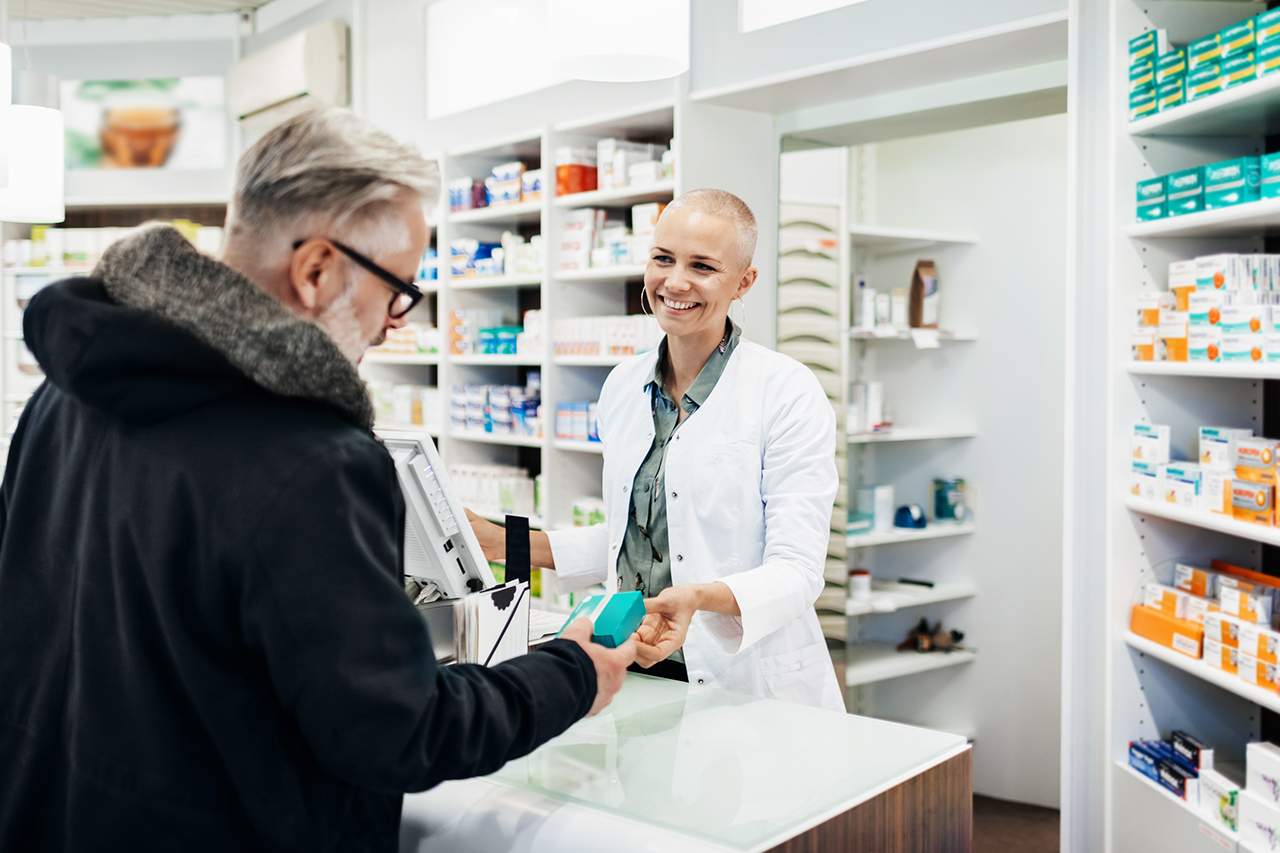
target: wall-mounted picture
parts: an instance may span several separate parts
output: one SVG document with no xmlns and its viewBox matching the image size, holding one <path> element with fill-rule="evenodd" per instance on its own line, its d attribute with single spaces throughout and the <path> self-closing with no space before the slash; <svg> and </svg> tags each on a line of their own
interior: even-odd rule
<svg viewBox="0 0 1280 853">
<path fill-rule="evenodd" d="M 227 155 L 227 119 L 225 107 L 225 79 L 220 76 L 196 76 L 172 78 L 113 81 L 61 81 L 61 105 L 66 128 L 67 169 L 163 168 L 177 170 L 224 169 Z"/>
</svg>

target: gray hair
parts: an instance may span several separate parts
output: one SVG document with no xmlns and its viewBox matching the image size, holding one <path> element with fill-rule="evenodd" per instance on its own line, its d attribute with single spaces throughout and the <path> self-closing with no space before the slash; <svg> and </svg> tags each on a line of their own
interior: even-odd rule
<svg viewBox="0 0 1280 853">
<path fill-rule="evenodd" d="M 400 142 L 345 109 L 329 108 L 306 112 L 283 122 L 258 139 L 241 157 L 236 170 L 234 193 L 227 215 L 228 242 L 256 244 L 253 255 L 287 252 L 287 241 L 315 237 L 340 237 L 372 255 L 407 248 L 408 232 L 390 219 L 396 203 L 406 192 L 415 193 L 426 207 L 437 203 L 440 181 L 437 163 L 423 159 L 413 147 Z"/>
<path fill-rule="evenodd" d="M 744 267 L 749 267 L 753 258 L 758 236 L 758 228 L 755 217 L 748 205 L 736 195 L 720 189 L 704 188 L 685 192 L 668 204 L 664 211 L 686 209 L 730 220 L 734 225 L 739 241 L 739 263 Z"/>
</svg>

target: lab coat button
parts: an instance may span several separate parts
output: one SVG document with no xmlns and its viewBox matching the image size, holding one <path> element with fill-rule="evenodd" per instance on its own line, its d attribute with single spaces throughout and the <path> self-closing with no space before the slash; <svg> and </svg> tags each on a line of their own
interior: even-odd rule
<svg viewBox="0 0 1280 853">
<path fill-rule="evenodd" d="M 630 487 L 625 485 L 622 487 L 622 491 L 624 494 L 628 492 L 629 488 Z"/>
<path fill-rule="evenodd" d="M 678 554 L 677 554 L 676 558 L 678 562 L 682 561 L 683 559 L 682 555 Z"/>
<path fill-rule="evenodd" d="M 698 677 L 697 682 L 699 685 L 703 685 L 705 683 L 703 678 L 699 678 Z"/>
<path fill-rule="evenodd" d="M 670 496 L 674 499 L 678 498 L 678 496 L 677 492 L 673 491 Z"/>
</svg>

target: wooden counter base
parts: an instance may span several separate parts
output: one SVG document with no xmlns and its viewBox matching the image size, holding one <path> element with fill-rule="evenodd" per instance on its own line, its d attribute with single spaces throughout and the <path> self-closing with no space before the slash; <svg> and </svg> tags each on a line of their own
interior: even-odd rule
<svg viewBox="0 0 1280 853">
<path fill-rule="evenodd" d="M 967 749 L 958 755 L 772 849 L 768 853 L 935 853 L 970 853 L 972 831 L 972 749 Z"/>
</svg>

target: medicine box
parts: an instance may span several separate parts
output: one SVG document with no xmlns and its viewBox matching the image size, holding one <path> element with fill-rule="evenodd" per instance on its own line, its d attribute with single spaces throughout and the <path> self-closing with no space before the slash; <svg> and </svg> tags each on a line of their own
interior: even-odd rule
<svg viewBox="0 0 1280 853">
<path fill-rule="evenodd" d="M 1184 767 L 1172 757 L 1166 757 L 1157 762 L 1158 782 L 1176 796 L 1195 806 L 1199 805 L 1199 781 L 1197 775 L 1192 771 Z"/>
<path fill-rule="evenodd" d="M 1270 625 L 1272 612 L 1273 594 L 1270 588 L 1258 587 L 1245 583 L 1239 587 L 1228 585 L 1234 578 L 1225 575 L 1220 581 L 1219 606 L 1222 613 L 1239 618 L 1244 623 Z M 1242 651 L 1246 651 L 1243 633 L 1244 627 L 1242 623 L 1241 630 L 1240 647 Z M 1269 491 L 1270 487 L 1251 484 Z"/>
<path fill-rule="evenodd" d="M 1255 44 L 1260 47 L 1280 40 L 1280 9 L 1274 9 L 1261 13 L 1255 17 Z"/>
<path fill-rule="evenodd" d="M 1258 77 L 1266 76 L 1280 69 L 1280 39 L 1273 39 L 1273 41 L 1265 46 L 1259 46 L 1256 56 L 1256 68 Z"/>
<path fill-rule="evenodd" d="M 1260 159 L 1260 198 L 1270 198 L 1280 196 L 1280 152 L 1264 155 Z M 1276 47 L 1280 51 L 1280 41 L 1276 41 Z"/>
<path fill-rule="evenodd" d="M 1164 176 L 1137 182 L 1136 189 L 1136 212 L 1137 222 L 1148 221 L 1163 218 L 1166 214 L 1166 182 Z"/>
<path fill-rule="evenodd" d="M 1244 304 L 1234 303 L 1222 305 L 1220 316 L 1220 323 L 1224 334 L 1258 334 L 1270 328 L 1269 306 L 1256 304 Z"/>
<path fill-rule="evenodd" d="M 1219 39 L 1221 46 L 1221 55 L 1224 61 L 1229 58 L 1245 53 L 1253 51 L 1255 44 L 1255 28 L 1256 20 L 1253 16 L 1236 24 L 1226 27 L 1219 32 Z"/>
<path fill-rule="evenodd" d="M 1178 290 L 1195 289 L 1197 281 L 1197 263 L 1195 259 L 1170 262 L 1167 269 L 1168 289 L 1176 294 Z M 1177 310 L 1188 310 L 1184 305 Z"/>
<path fill-rule="evenodd" d="M 1172 362 L 1188 362 L 1188 342 L 1189 317 L 1187 312 L 1172 312 L 1162 311 L 1157 337 L 1164 344 L 1165 360 Z"/>
<path fill-rule="evenodd" d="M 1139 604 L 1133 607 L 1130 628 L 1133 633 L 1179 652 L 1194 659 L 1201 658 L 1201 646 L 1204 635 L 1204 626 L 1190 621 L 1170 616 L 1159 610 Z"/>
<path fill-rule="evenodd" d="M 1218 611 L 1208 611 L 1205 616 L 1203 627 L 1205 639 L 1210 639 L 1232 649 L 1238 649 L 1240 629 L 1242 624 L 1240 618 Z"/>
<path fill-rule="evenodd" d="M 1267 742 L 1257 742 L 1246 745 L 1246 789 L 1270 807 L 1280 807 L 1280 747 Z"/>
<path fill-rule="evenodd" d="M 1218 325 L 1221 320 L 1221 311 L 1224 301 L 1224 291 L 1213 289 L 1198 289 L 1188 296 L 1189 312 L 1189 323 L 1192 327 Z"/>
<path fill-rule="evenodd" d="M 1218 641 L 1209 639 L 1207 632 L 1204 640 L 1203 659 L 1208 665 L 1233 675 L 1238 675 L 1238 649 L 1226 645 Z"/>
<path fill-rule="evenodd" d="M 1196 168 L 1170 173 L 1166 178 L 1167 215 L 1173 216 L 1196 212 L 1203 210 L 1203 196 L 1204 192 L 1203 167 Z"/>
<path fill-rule="evenodd" d="M 642 591 L 617 592 L 612 596 L 594 595 L 587 598 L 575 608 L 565 623 L 566 627 L 581 617 L 591 618 L 593 623 L 592 642 L 607 648 L 618 648 L 628 640 L 644 618 L 646 610 Z"/>
<path fill-rule="evenodd" d="M 1252 437 L 1252 430 L 1246 428 L 1200 427 L 1198 433 L 1199 462 L 1203 468 L 1218 471 L 1232 471 L 1236 465 L 1234 452 L 1237 440 Z"/>
<path fill-rule="evenodd" d="M 1171 431 L 1171 426 L 1138 423 L 1133 426 L 1130 442 L 1132 461 L 1160 464 L 1168 463 Z"/>
<path fill-rule="evenodd" d="M 1180 77 L 1157 85 L 1156 89 L 1157 99 L 1157 112 L 1163 112 L 1173 109 L 1186 103 L 1186 78 Z"/>
<path fill-rule="evenodd" d="M 1280 839 L 1280 809 L 1253 790 L 1252 785 L 1247 785 L 1245 790 L 1241 791 L 1239 797 L 1239 832 L 1243 841 L 1254 849 L 1261 851 L 1272 851 L 1272 839 Z"/>
<path fill-rule="evenodd" d="M 1138 741 L 1129 743 L 1129 765 L 1140 773 L 1153 781 L 1158 782 L 1158 775 L 1157 764 L 1160 758 L 1146 743 Z"/>
<path fill-rule="evenodd" d="M 1216 769 L 1205 769 L 1200 772 L 1200 809 L 1214 822 L 1228 830 L 1234 832 L 1238 830 L 1239 798 L 1242 786 Z"/>
<path fill-rule="evenodd" d="M 1161 492 L 1160 479 L 1160 466 L 1155 463 L 1132 462 L 1130 494 L 1146 501 L 1155 501 Z"/>
<path fill-rule="evenodd" d="M 1156 61 L 1155 78 L 1157 87 L 1163 84 L 1176 80 L 1185 80 L 1187 72 L 1187 56 L 1185 48 L 1176 48 L 1158 56 Z"/>
<path fill-rule="evenodd" d="M 1247 436 L 1238 436 L 1234 444 L 1233 459 L 1237 479 L 1273 485 L 1277 483 L 1276 457 L 1277 445 L 1275 439 Z"/>
<path fill-rule="evenodd" d="M 1216 64 L 1221 60 L 1222 50 L 1220 33 L 1215 33 L 1204 38 L 1191 42 L 1187 48 L 1188 74 L 1207 64 Z M 1134 51 L 1131 41 L 1130 54 L 1130 64 L 1144 57 L 1142 56 L 1134 57 Z"/>
<path fill-rule="evenodd" d="M 1189 328 L 1188 337 L 1188 360 L 1192 362 L 1216 362 L 1221 360 L 1221 343 L 1222 333 L 1220 327 L 1213 325 L 1193 325 Z"/>
<path fill-rule="evenodd" d="M 1176 564 L 1174 574 L 1174 587 L 1181 591 L 1207 599 L 1217 597 L 1217 574 L 1209 570 L 1185 564 Z"/>
<path fill-rule="evenodd" d="M 1133 361 L 1156 361 L 1156 341 L 1157 327 L 1145 326 L 1140 326 L 1133 332 L 1131 340 L 1131 353 Z"/>
<path fill-rule="evenodd" d="M 1205 209 L 1215 209 L 1257 200 L 1259 196 L 1259 157 L 1241 157 L 1204 166 Z"/>
<path fill-rule="evenodd" d="M 1222 85 L 1225 90 L 1253 80 L 1257 77 L 1255 55 L 1254 50 L 1250 50 L 1223 60 L 1221 67 Z"/>
<path fill-rule="evenodd" d="M 1262 661 L 1242 649 L 1238 654 L 1238 676 L 1244 681 L 1264 689 L 1272 693 L 1277 693 L 1280 686 L 1277 682 L 1277 670 L 1276 665 Z"/>
<path fill-rule="evenodd" d="M 1171 734 L 1169 742 L 1176 756 L 1186 764 L 1198 772 L 1214 768 L 1213 750 L 1199 740 L 1185 732 L 1174 730 Z"/>
<path fill-rule="evenodd" d="M 1222 336 L 1221 353 L 1221 360 L 1225 362 L 1260 362 L 1263 357 L 1265 342 L 1264 336 L 1260 333 L 1254 334 L 1231 334 L 1224 332 Z"/>
<path fill-rule="evenodd" d="M 1158 29 L 1147 31 L 1129 41 L 1129 65 L 1144 59 L 1152 59 L 1169 50 L 1167 31 L 1163 29 Z"/>
<path fill-rule="evenodd" d="M 1144 584 L 1142 589 L 1144 606 L 1155 608 L 1170 616 L 1180 619 L 1187 619 L 1187 605 L 1190 594 L 1169 586 L 1153 582 Z"/>
<path fill-rule="evenodd" d="M 1154 88 L 1145 88 L 1130 95 L 1129 121 L 1135 121 L 1147 117 L 1156 113 L 1158 109 L 1157 104 L 1157 94 Z"/>
<path fill-rule="evenodd" d="M 1201 472 L 1197 463 L 1170 463 L 1162 467 L 1160 483 L 1161 487 L 1161 501 L 1189 510 L 1199 509 L 1201 492 Z"/>
<path fill-rule="evenodd" d="M 1280 643 L 1280 634 L 1256 623 L 1246 622 L 1241 624 L 1240 635 L 1240 648 L 1261 661 L 1273 664 L 1277 664 L 1277 650 Z"/>
<path fill-rule="evenodd" d="M 1214 289 L 1232 289 L 1234 285 L 1237 255 L 1229 254 L 1219 254 L 1199 257 L 1195 259 L 1196 265 L 1196 282 L 1197 290 Z"/>
<path fill-rule="evenodd" d="M 881 485 L 858 489 L 856 507 L 858 512 L 873 517 L 873 529 L 877 531 L 889 531 L 893 529 L 894 515 L 895 508 L 894 489 L 893 485 Z"/>
<path fill-rule="evenodd" d="M 1155 327 L 1159 325 L 1161 311 L 1172 311 L 1176 309 L 1176 300 L 1174 295 L 1168 291 L 1162 291 L 1151 288 L 1141 290 L 1137 297 L 1137 322 L 1138 326 Z"/>
<path fill-rule="evenodd" d="M 524 171 L 521 177 L 522 187 L 522 201 L 531 201 L 540 199 L 542 196 L 543 184 L 543 171 L 539 169 Z"/>
<path fill-rule="evenodd" d="M 1201 65 L 1190 71 L 1186 82 L 1186 102 L 1193 102 L 1221 92 L 1223 82 L 1221 65 L 1215 62 Z M 1131 114 L 1134 107 L 1134 95 L 1130 95 Z"/>
<path fill-rule="evenodd" d="M 1129 80 L 1130 92 L 1134 92 L 1154 88 L 1155 84 L 1155 75 L 1156 65 L 1153 56 L 1131 64 L 1129 71 Z"/>
</svg>

